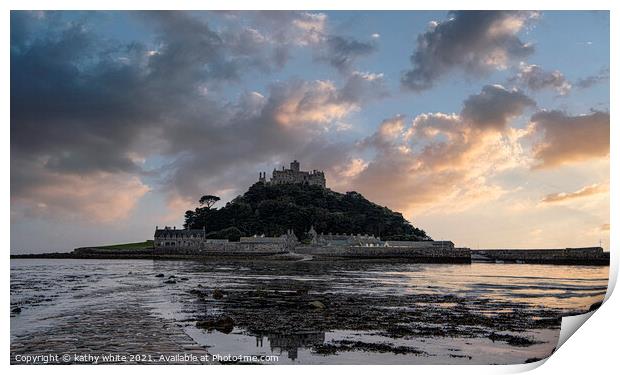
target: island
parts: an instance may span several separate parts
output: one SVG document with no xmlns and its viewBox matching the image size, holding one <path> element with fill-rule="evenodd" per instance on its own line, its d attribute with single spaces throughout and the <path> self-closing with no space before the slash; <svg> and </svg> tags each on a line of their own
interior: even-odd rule
<svg viewBox="0 0 620 375">
<path fill-rule="evenodd" d="M 343 194 L 327 188 L 324 171 L 302 171 L 296 159 L 288 168 L 274 169 L 269 181 L 265 172 L 259 172 L 259 179 L 244 193 L 218 209 L 213 206 L 221 199 L 213 195 L 205 195 L 200 198 L 198 207 L 185 213 L 184 227 L 156 226 L 152 240 L 138 243 L 78 248 L 69 253 L 23 254 L 10 256 L 14 258 L 148 258 L 159 259 L 202 258 L 271 259 L 295 261 L 304 260 L 320 261 L 330 259 L 359 260 L 401 260 L 409 262 L 436 263 L 504 262 L 523 263 L 593 265 L 609 265 L 609 254 L 599 247 L 550 249 L 474 249 L 458 247 L 450 240 L 435 241 L 423 230 L 414 226 L 399 213 L 369 201 L 362 194 L 352 191 Z"/>
</svg>

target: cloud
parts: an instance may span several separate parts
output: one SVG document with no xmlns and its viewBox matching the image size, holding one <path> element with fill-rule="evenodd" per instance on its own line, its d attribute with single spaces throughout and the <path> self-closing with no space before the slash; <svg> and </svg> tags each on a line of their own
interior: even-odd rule
<svg viewBox="0 0 620 375">
<path fill-rule="evenodd" d="M 460 69 L 468 74 L 480 75 L 496 69 L 505 69 L 516 61 L 533 54 L 534 48 L 531 44 L 521 41 L 518 34 L 527 24 L 538 17 L 538 13 L 522 11 L 454 11 L 449 13 L 449 18 L 444 21 L 431 23 L 427 32 L 418 36 L 416 49 L 411 57 L 412 68 L 404 73 L 401 79 L 403 87 L 415 91 L 421 91 L 429 89 L 444 75 L 454 69 Z"/>
<path fill-rule="evenodd" d="M 208 191 L 234 189 L 251 184 L 256 178 L 257 165 L 261 163 L 271 168 L 278 163 L 294 158 L 303 160 L 317 168 L 327 168 L 341 160 L 348 150 L 330 138 L 329 133 L 341 131 L 342 120 L 365 104 L 376 99 L 377 88 L 381 78 L 371 74 L 355 74 L 341 87 L 337 87 L 333 82 L 321 80 L 313 81 L 293 80 L 277 83 L 271 86 L 267 95 L 257 98 L 255 93 L 252 100 L 242 98 L 239 104 L 228 107 L 228 113 L 220 117 L 215 127 L 201 121 L 201 117 L 189 119 L 170 131 L 170 136 L 164 135 L 174 149 L 169 152 L 177 157 L 173 164 L 165 169 L 173 170 L 165 184 L 172 195 L 188 199 Z M 247 102 L 253 103 L 249 111 Z"/>
<path fill-rule="evenodd" d="M 494 128 L 500 130 L 504 129 L 510 119 L 522 113 L 526 108 L 535 106 L 536 104 L 533 100 L 518 90 L 508 90 L 500 85 L 489 85 L 484 86 L 480 94 L 472 95 L 464 101 L 464 106 L 461 115 L 464 120 L 472 123 L 474 127 L 483 128 Z"/>
<path fill-rule="evenodd" d="M 322 55 L 319 56 L 318 60 L 326 61 L 341 72 L 346 73 L 350 71 L 355 60 L 361 57 L 367 56 L 376 51 L 376 45 L 372 42 L 363 42 L 352 38 L 348 38 L 341 36 L 333 35 L 327 37 L 325 50 Z"/>
<path fill-rule="evenodd" d="M 12 170 L 12 179 L 19 181 L 17 188 L 12 190 L 12 212 L 24 216 L 41 217 L 56 221 L 63 220 L 97 223 L 112 223 L 126 219 L 134 209 L 137 203 L 150 189 L 134 175 L 127 173 L 115 173 L 99 172 L 86 175 L 61 173 L 49 170 L 42 164 L 27 166 L 21 163 L 12 163 L 18 170 Z"/>
<path fill-rule="evenodd" d="M 284 62 L 288 59 L 290 49 L 296 47 L 311 48 L 315 56 L 315 60 L 325 62 L 335 68 L 340 72 L 346 75 L 350 73 L 356 60 L 369 55 L 377 50 L 377 42 L 378 34 L 371 35 L 372 41 L 361 41 L 349 36 L 331 34 L 327 25 L 328 17 L 323 13 L 317 13 L 298 11 L 263 11 L 249 13 L 241 12 L 241 14 L 247 14 L 257 28 L 261 30 L 267 39 L 276 46 L 278 54 Z"/>
<path fill-rule="evenodd" d="M 292 24 L 302 36 L 297 39 L 298 44 L 305 45 L 320 42 L 324 36 L 326 25 L 327 16 L 323 13 L 299 12 L 293 12 Z"/>
<path fill-rule="evenodd" d="M 231 36 L 225 39 L 238 39 L 242 51 L 253 50 L 251 56 L 262 55 L 268 58 L 264 61 L 273 63 L 277 68 L 281 68 L 288 62 L 291 52 L 294 48 L 317 48 L 325 43 L 328 18 L 326 14 L 301 11 L 232 11 L 223 13 L 228 17 L 218 20 L 226 23 L 227 29 L 223 34 Z M 246 30 L 243 35 L 238 35 L 240 30 Z"/>
<path fill-rule="evenodd" d="M 404 210 L 408 215 L 426 210 L 452 212 L 493 200 L 508 192 L 492 178 L 502 171 L 522 165 L 527 157 L 521 147 L 522 130 L 511 128 L 510 123 L 536 104 L 521 91 L 490 84 L 465 100 L 459 113 L 423 113 L 412 118 L 404 115 L 391 117 L 379 124 L 375 133 L 357 142 L 342 140 L 337 132 L 355 125 L 351 115 L 389 94 L 382 74 L 353 70 L 359 51 L 340 59 L 347 65 L 336 81 L 291 79 L 277 81 L 265 88 L 250 88 L 234 98 L 231 94 L 248 74 L 270 72 L 285 63 L 289 48 L 316 48 L 322 52 L 330 38 L 324 15 L 302 12 L 277 14 L 251 13 L 251 20 L 232 18 L 227 25 L 215 27 L 203 17 L 180 12 L 137 15 L 148 32 L 142 42 L 105 39 L 84 24 L 58 19 L 48 13 L 24 18 L 11 36 L 11 203 L 19 214 L 75 220 L 89 219 L 100 222 L 116 222 L 128 217 L 149 190 L 167 196 L 169 209 L 176 214 L 202 194 L 211 193 L 231 196 L 258 179 L 256 173 L 295 158 L 312 168 L 325 169 L 331 186 L 344 190 L 355 189 L 388 206 Z M 535 149 L 542 160 L 551 160 L 543 148 L 557 149 L 558 136 L 551 120 L 541 115 L 532 117 L 532 127 L 538 137 Z M 498 20 L 499 29 L 511 28 Z M 500 37 L 506 39 L 505 33 L 494 30 Z"/>
<path fill-rule="evenodd" d="M 480 93 L 469 97 L 464 101 L 462 111 L 458 114 L 434 113 L 419 114 L 408 124 L 406 116 L 400 115 L 384 120 L 373 134 L 357 144 L 361 156 L 347 160 L 345 166 L 353 165 L 353 160 L 362 159 L 354 164 L 364 168 L 344 168 L 355 173 L 341 174 L 339 178 L 347 181 L 347 185 L 366 194 L 372 199 L 402 211 L 407 215 L 420 214 L 429 210 L 445 213 L 465 210 L 481 203 L 492 201 L 506 194 L 507 190 L 491 181 L 491 177 L 502 171 L 520 166 L 526 157 L 520 143 L 522 133 L 507 126 L 509 120 L 519 115 L 535 103 L 517 90 L 507 90 L 500 86 L 484 86 Z"/>
<path fill-rule="evenodd" d="M 276 82 L 264 93 L 249 91 L 229 101 L 220 93 L 250 71 L 269 69 L 272 55 L 255 46 L 270 48 L 276 35 L 248 27 L 215 31 L 204 19 L 185 12 L 160 12 L 132 13 L 151 31 L 154 43 L 122 42 L 103 38 L 81 23 L 60 22 L 47 12 L 37 17 L 14 12 L 23 26 L 13 32 L 11 50 L 11 176 L 12 198 L 24 204 L 36 205 L 45 197 L 58 203 L 45 202 L 48 211 L 84 213 L 75 202 L 84 203 L 71 191 L 54 190 L 54 195 L 34 188 L 33 175 L 40 186 L 55 186 L 62 181 L 73 184 L 78 175 L 84 185 L 80 189 L 94 192 L 95 181 L 105 188 L 118 183 L 115 196 L 108 199 L 119 207 L 117 217 L 134 206 L 119 198 L 124 195 L 135 203 L 149 189 L 166 195 L 174 202 L 189 201 L 207 191 L 226 191 L 254 182 L 257 165 L 270 165 L 294 157 L 320 161 L 341 157 L 343 150 L 327 133 L 339 130 L 346 117 L 368 103 L 387 94 L 382 75 L 355 71 L 348 74 L 340 85 L 328 80 L 305 81 L 298 79 Z M 284 15 L 288 25 L 295 24 L 294 36 L 286 35 L 290 42 L 313 43 L 312 35 L 322 33 L 325 16 L 295 13 Z M 119 181 L 133 181 L 128 186 Z M 117 212 L 114 206 L 107 211 Z"/>
<path fill-rule="evenodd" d="M 361 104 L 386 95 L 384 83 L 382 75 L 354 72 L 345 82 L 343 88 L 337 88 L 332 81 L 318 80 L 310 82 L 298 80 L 272 86 L 270 97 L 271 101 L 267 103 L 269 114 L 278 124 L 285 126 L 304 125 L 307 129 L 310 124 L 327 125 L 332 125 L 335 120 L 341 119 L 350 113 L 358 110 Z"/>
<path fill-rule="evenodd" d="M 556 70 L 552 71 L 548 71 L 537 65 L 521 63 L 517 74 L 509 79 L 509 82 L 513 82 L 532 91 L 540 91 L 546 89 L 551 89 L 555 91 L 560 95 L 567 95 L 573 86 L 571 84 L 560 71 Z"/>
<path fill-rule="evenodd" d="M 596 74 L 581 78 L 575 83 L 575 86 L 581 89 L 587 89 L 600 83 L 609 80 L 610 74 L 609 68 L 603 68 Z"/>
<path fill-rule="evenodd" d="M 571 116 L 559 111 L 541 111 L 533 115 L 531 119 L 535 134 L 539 139 L 533 146 L 533 155 L 535 162 L 534 168 L 541 169 L 556 167 L 567 164 L 598 158 L 605 158 L 609 156 L 610 142 L 610 118 L 608 112 L 593 112 L 589 114 Z"/>
<path fill-rule="evenodd" d="M 378 150 L 389 150 L 396 142 L 400 142 L 404 136 L 406 116 L 402 115 L 397 115 L 391 118 L 384 119 L 380 124 L 377 130 L 370 136 L 359 142 L 359 147 L 363 148 L 368 147 L 374 148 Z"/>
<path fill-rule="evenodd" d="M 11 197 L 13 202 L 22 206 L 19 211 L 51 216 L 56 212 L 59 218 L 75 219 L 82 214 L 86 220 L 109 221 L 124 218 L 149 188 L 141 181 L 142 163 L 147 149 L 148 133 L 161 114 L 163 101 L 146 86 L 142 68 L 147 60 L 146 50 L 142 46 L 114 44 L 97 36 L 81 23 L 59 23 L 55 15 L 12 12 L 26 25 L 27 32 L 13 35 L 11 55 Z M 96 213 L 94 208 L 102 208 L 102 213 Z M 103 201 L 110 205 L 104 208 Z"/>
<path fill-rule="evenodd" d="M 309 124 L 329 124 L 335 120 L 341 119 L 352 111 L 357 109 L 356 103 L 348 100 L 342 97 L 333 82 L 317 80 L 312 82 L 298 81 L 291 84 L 285 84 L 274 87 L 272 100 L 270 103 L 273 107 L 271 114 L 273 118 L 279 125 L 287 127 L 294 126 L 306 126 Z"/>
<path fill-rule="evenodd" d="M 576 199 L 598 194 L 603 193 L 608 191 L 608 185 L 593 184 L 593 185 L 586 186 L 576 191 L 567 193 L 562 192 L 560 193 L 554 193 L 546 195 L 542 200 L 542 202 L 547 203 L 563 202 L 564 201 Z"/>
</svg>

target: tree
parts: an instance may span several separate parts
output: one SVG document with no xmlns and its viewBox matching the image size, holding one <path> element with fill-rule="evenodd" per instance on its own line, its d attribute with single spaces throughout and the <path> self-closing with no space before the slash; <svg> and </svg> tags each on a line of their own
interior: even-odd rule
<svg viewBox="0 0 620 375">
<path fill-rule="evenodd" d="M 209 210 L 218 200 L 219 202 L 220 198 L 216 196 L 212 195 L 205 195 L 200 198 L 199 202 L 201 206 L 206 206 Z"/>
</svg>

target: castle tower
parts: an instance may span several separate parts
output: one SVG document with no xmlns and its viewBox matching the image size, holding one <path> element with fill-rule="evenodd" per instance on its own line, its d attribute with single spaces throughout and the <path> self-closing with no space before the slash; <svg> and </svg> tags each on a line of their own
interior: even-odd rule
<svg viewBox="0 0 620 375">
<path fill-rule="evenodd" d="M 290 169 L 286 169 L 283 165 L 281 170 L 274 169 L 272 173 L 271 179 L 267 181 L 265 172 L 259 172 L 259 182 L 262 182 L 266 184 L 299 184 L 316 185 L 326 187 L 326 184 L 324 172 L 316 170 L 308 171 L 300 171 L 300 163 L 296 160 L 290 163 Z"/>
</svg>

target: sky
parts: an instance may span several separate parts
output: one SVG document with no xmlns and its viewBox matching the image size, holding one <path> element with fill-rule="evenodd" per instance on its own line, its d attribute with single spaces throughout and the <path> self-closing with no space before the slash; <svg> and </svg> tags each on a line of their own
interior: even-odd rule
<svg viewBox="0 0 620 375">
<path fill-rule="evenodd" d="M 609 46 L 609 12 L 580 11 L 404 11 L 138 12 L 134 11 L 64 12 L 11 11 L 11 253 L 71 251 L 74 247 L 150 240 L 156 225 L 182 226 L 184 211 L 196 207 L 199 197 L 208 193 L 222 197 L 220 206 L 243 192 L 258 179 L 258 172 L 280 168 L 296 158 L 303 170 L 325 170 L 328 187 L 338 192 L 357 191 L 372 201 L 403 213 L 405 218 L 437 240 L 451 239 L 457 246 L 476 248 L 519 248 L 609 246 Z"/>
</svg>

